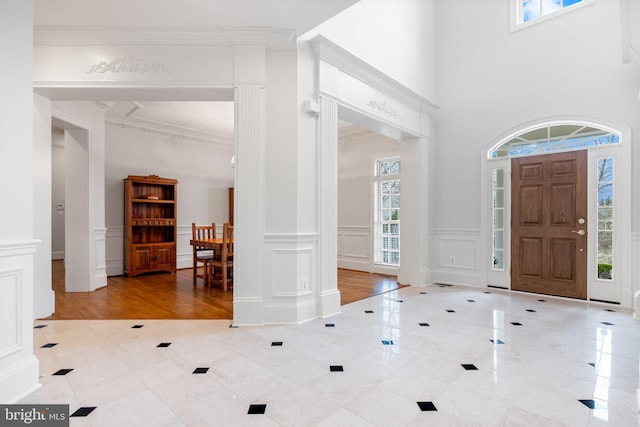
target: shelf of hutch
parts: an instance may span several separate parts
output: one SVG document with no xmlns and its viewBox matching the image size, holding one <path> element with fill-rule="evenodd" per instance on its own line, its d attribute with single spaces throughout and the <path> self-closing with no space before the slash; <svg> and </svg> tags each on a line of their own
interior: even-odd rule
<svg viewBox="0 0 640 427">
<path fill-rule="evenodd" d="M 124 274 L 130 277 L 148 272 L 161 271 L 175 272 L 176 268 L 177 186 L 177 180 L 154 175 L 144 176 L 136 176 L 130 175 L 124 180 Z"/>
</svg>

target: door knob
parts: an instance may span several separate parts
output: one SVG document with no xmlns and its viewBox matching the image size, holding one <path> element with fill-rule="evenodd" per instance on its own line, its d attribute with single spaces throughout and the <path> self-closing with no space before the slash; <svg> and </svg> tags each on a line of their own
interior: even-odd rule
<svg viewBox="0 0 640 427">
<path fill-rule="evenodd" d="M 578 220 L 578 224 L 585 224 L 585 222 L 586 222 L 584 218 L 579 218 Z"/>
<path fill-rule="evenodd" d="M 575 233 L 581 236 L 584 236 L 586 234 L 585 230 L 572 230 L 572 233 Z"/>
</svg>

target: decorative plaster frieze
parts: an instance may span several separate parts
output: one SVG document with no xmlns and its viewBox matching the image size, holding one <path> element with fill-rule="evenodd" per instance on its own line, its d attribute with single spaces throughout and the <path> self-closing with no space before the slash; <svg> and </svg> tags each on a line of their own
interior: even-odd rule
<svg viewBox="0 0 640 427">
<path fill-rule="evenodd" d="M 103 61 L 91 66 L 87 73 L 104 73 L 108 72 L 119 73 L 142 73 L 153 72 L 157 73 L 168 72 L 167 66 L 156 62 L 152 62 L 142 59 L 136 58 L 130 55 L 128 55 L 122 58 L 117 58 L 110 61 Z"/>
<path fill-rule="evenodd" d="M 387 101 L 380 102 L 376 100 L 372 100 L 367 103 L 367 106 L 373 109 L 383 113 L 392 117 L 399 121 L 403 121 L 400 113 L 389 105 L 388 105 Z"/>
<path fill-rule="evenodd" d="M 218 136 L 200 136 L 183 133 L 178 130 L 172 130 L 160 129 L 135 123 L 120 120 L 108 119 L 105 122 L 105 128 L 111 128 L 160 137 L 180 140 L 184 142 L 208 145 L 218 148 L 233 148 L 235 141 L 231 138 L 226 138 Z"/>
</svg>

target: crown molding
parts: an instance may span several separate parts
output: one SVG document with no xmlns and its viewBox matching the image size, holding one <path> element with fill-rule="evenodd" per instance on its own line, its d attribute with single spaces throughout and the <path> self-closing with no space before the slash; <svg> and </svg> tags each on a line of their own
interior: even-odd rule
<svg viewBox="0 0 640 427">
<path fill-rule="evenodd" d="M 149 27 L 119 27 L 115 26 L 105 27 L 71 26 L 34 26 L 34 45 L 60 45 L 83 46 L 105 45 L 170 46 L 214 46 L 227 47 L 249 45 L 257 45 L 272 49 L 296 49 L 296 35 L 294 29 L 279 29 L 271 27 L 246 27 L 174 28 L 170 29 Z"/>
<path fill-rule="evenodd" d="M 173 125 L 165 124 L 158 122 L 148 123 L 140 119 L 132 120 L 110 118 L 105 119 L 105 127 L 128 131 L 130 132 L 178 140 L 186 142 L 206 145 L 217 148 L 233 149 L 235 142 L 233 138 L 198 131 Z"/>
<path fill-rule="evenodd" d="M 361 81 L 371 87 L 413 108 L 423 112 L 430 116 L 436 111 L 440 109 L 438 105 L 398 82 L 326 38 L 322 36 L 315 36 L 309 42 L 317 58 L 336 67 L 343 72 Z M 373 99 L 368 107 L 378 109 L 395 117 L 394 110 Z"/>
</svg>

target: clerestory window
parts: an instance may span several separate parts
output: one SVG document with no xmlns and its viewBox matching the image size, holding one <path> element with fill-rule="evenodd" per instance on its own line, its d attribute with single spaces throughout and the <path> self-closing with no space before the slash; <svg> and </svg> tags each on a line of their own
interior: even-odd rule
<svg viewBox="0 0 640 427">
<path fill-rule="evenodd" d="M 532 23 L 539 22 L 555 16 L 575 10 L 583 6 L 594 3 L 595 0 L 512 0 L 512 6 L 514 18 L 512 22 L 512 30 L 518 29 L 527 26 Z"/>
</svg>

